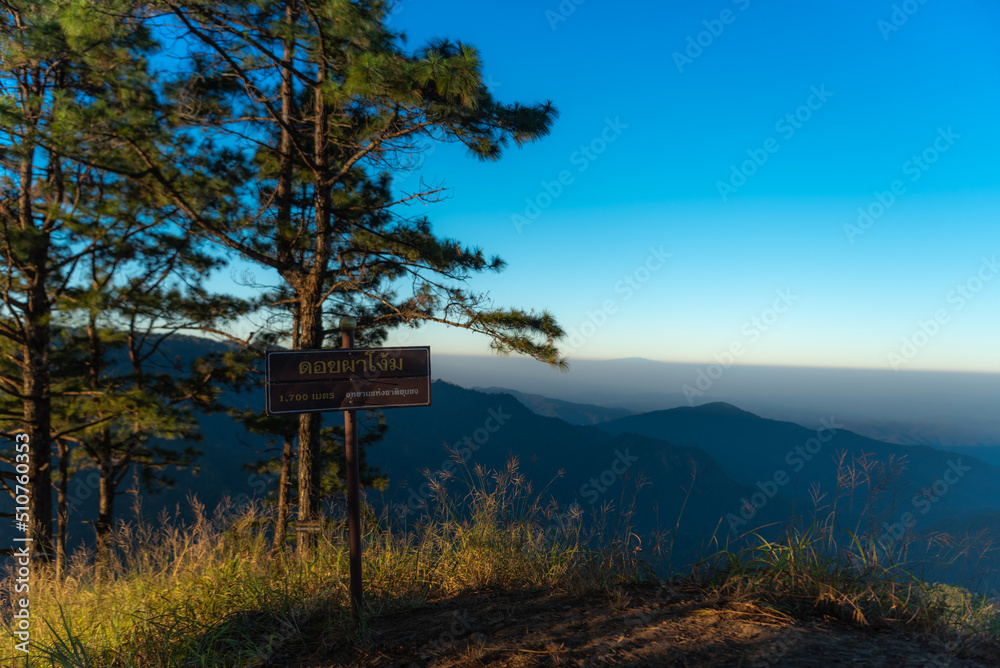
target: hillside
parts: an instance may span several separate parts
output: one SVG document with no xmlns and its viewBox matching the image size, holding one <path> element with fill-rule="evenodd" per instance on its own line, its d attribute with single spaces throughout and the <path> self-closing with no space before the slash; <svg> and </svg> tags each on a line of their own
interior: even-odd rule
<svg viewBox="0 0 1000 668">
<path fill-rule="evenodd" d="M 369 451 L 369 462 L 390 476 L 389 503 L 403 504 L 409 516 L 419 516 L 419 504 L 427 494 L 426 477 L 415 472 L 428 470 L 436 480 L 450 468 L 459 471 L 447 448 L 468 452 L 467 466 L 501 471 L 511 457 L 519 458 L 521 472 L 546 501 L 551 498 L 564 510 L 573 503 L 580 505 L 586 516 L 605 514 L 618 526 L 617 515 L 632 507 L 631 530 L 648 541 L 648 536 L 673 530 L 680 519 L 680 526 L 675 536 L 675 566 L 694 561 L 714 550 L 709 545 L 710 538 L 728 513 L 739 513 L 744 499 L 758 490 L 734 481 L 714 459 L 699 448 L 675 445 L 667 441 L 629 433 L 613 435 L 592 426 L 575 426 L 558 419 L 539 416 L 508 394 L 485 394 L 439 381 L 433 385 L 434 404 L 430 407 L 385 411 L 389 429 L 384 440 Z M 791 504 L 779 497 L 752 518 L 760 525 L 779 523 L 791 514 Z"/>
<path fill-rule="evenodd" d="M 867 453 L 880 462 L 898 462 L 901 472 L 901 483 L 906 489 L 901 502 L 934 522 L 946 513 L 960 513 L 1000 507 L 1000 490 L 995 483 L 1000 477 L 1000 469 L 968 455 L 952 453 L 921 445 L 900 445 L 882 442 L 856 434 L 844 428 L 833 415 L 817 415 L 815 430 L 787 422 L 766 419 L 724 403 L 717 403 L 691 408 L 679 408 L 626 417 L 601 424 L 600 428 L 614 434 L 631 433 L 666 439 L 679 445 L 699 448 L 710 454 L 736 481 L 751 485 L 772 480 L 777 473 L 785 471 L 789 480 L 782 488 L 782 494 L 809 501 L 812 485 L 818 485 L 830 494 L 836 487 L 836 462 L 844 452 L 847 464 Z M 929 500 L 909 502 L 920 492 Z"/>
<path fill-rule="evenodd" d="M 932 586 L 910 580 L 902 568 L 865 567 L 851 545 L 828 554 L 829 534 L 795 536 L 723 555 L 710 566 L 665 580 L 652 577 L 627 538 L 590 547 L 571 534 L 552 542 L 546 531 L 547 515 L 511 477 L 489 475 L 472 490 L 466 515 L 438 505 L 421 521 L 404 526 L 390 513 L 364 519 L 365 614 L 360 630 L 350 620 L 346 537 L 339 517 L 326 525 L 312 550 L 272 552 L 267 529 L 274 517 L 256 507 L 197 517 L 194 525 L 161 524 L 116 528 L 113 558 L 103 562 L 97 578 L 94 564 L 75 558 L 63 579 L 40 563 L 33 569 L 31 618 L 46 621 L 34 628 L 32 665 L 165 668 L 194 665 L 265 668 L 503 667 L 552 666 L 993 666 L 1000 660 L 997 608 L 956 588 Z M 0 665 L 21 666 L 23 657 L 12 657 L 14 619 L 0 614 Z"/>
<path fill-rule="evenodd" d="M 432 407 L 385 411 L 389 431 L 368 456 L 393 481 L 385 496 L 367 490 L 375 513 L 364 517 L 364 574 L 367 614 L 360 632 L 350 624 L 346 540 L 340 506 L 334 504 L 314 551 L 271 550 L 272 510 L 251 505 L 217 511 L 192 509 L 194 522 L 119 528 L 114 544 L 119 555 L 102 578 L 86 560 L 73 560 L 62 582 L 36 571 L 32 614 L 43 620 L 68 620 L 42 630 L 36 640 L 66 664 L 102 667 L 201 665 L 316 668 L 348 667 L 595 666 L 904 665 L 992 666 L 1000 662 L 996 610 L 986 599 L 958 589 L 912 580 L 913 564 L 873 561 L 868 545 L 841 541 L 836 522 L 785 531 L 786 522 L 803 502 L 785 485 L 752 513 L 748 525 L 772 527 L 738 539 L 725 518 L 745 511 L 744 500 L 762 494 L 757 472 L 816 432 L 796 425 L 767 420 L 724 403 L 602 422 L 608 430 L 538 415 L 510 394 L 487 394 L 436 381 Z M 238 471 L 240 462 L 258 457 L 222 415 L 206 418 L 204 479 L 182 471 L 181 492 L 193 481 L 213 480 L 215 495 L 256 489 L 261 481 Z M 928 515 L 926 530 L 971 534 L 984 527 L 1000 528 L 997 511 L 959 495 L 966 510 L 960 517 Z M 838 430 L 823 446 L 898 449 Z M 983 563 L 970 558 L 927 581 L 960 581 Z M 820 480 L 830 466 L 823 449 L 808 462 Z M 927 469 L 924 449 L 914 449 L 918 470 Z M 692 562 L 720 550 L 715 559 L 691 568 Z M 982 504 L 992 503 L 989 490 L 979 490 Z M 10 619 L 4 619 L 0 634 L 10 633 Z M 421 469 L 439 484 L 432 489 Z M 970 490 L 981 482 L 969 474 Z M 932 557 L 914 548 L 910 556 Z"/>
</svg>

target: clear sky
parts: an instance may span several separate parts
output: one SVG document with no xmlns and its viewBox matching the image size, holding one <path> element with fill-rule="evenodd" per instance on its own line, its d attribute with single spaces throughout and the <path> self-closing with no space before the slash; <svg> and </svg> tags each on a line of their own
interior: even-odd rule
<svg viewBox="0 0 1000 668">
<path fill-rule="evenodd" d="M 835 3 L 746 0 L 612 3 L 600 0 L 512 0 L 486 3 L 451 0 L 402 0 L 390 21 L 415 49 L 433 35 L 462 40 L 481 50 L 486 80 L 503 102 L 552 100 L 561 113 L 550 136 L 491 163 L 477 162 L 457 146 L 437 146 L 417 172 L 404 176 L 399 189 L 413 189 L 422 178 L 446 182 L 451 198 L 426 210 L 438 233 L 498 254 L 510 263 L 505 273 L 476 278 L 471 285 L 506 305 L 551 310 L 571 335 L 566 348 L 571 358 L 645 357 L 662 361 L 819 366 L 1000 372 L 1000 114 L 1000 7 L 992 0 L 845 0 Z M 486 338 L 431 328 L 409 338 L 407 344 L 429 344 L 442 353 L 489 354 Z"/>
</svg>

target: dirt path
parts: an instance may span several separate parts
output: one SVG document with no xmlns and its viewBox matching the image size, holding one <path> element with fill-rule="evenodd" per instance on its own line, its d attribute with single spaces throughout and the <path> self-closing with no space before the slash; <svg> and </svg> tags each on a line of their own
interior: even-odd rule
<svg viewBox="0 0 1000 668">
<path fill-rule="evenodd" d="M 792 619 L 781 612 L 742 602 L 709 600 L 697 589 L 632 585 L 615 592 L 583 597 L 554 592 L 512 594 L 476 593 L 426 603 L 418 609 L 387 614 L 372 621 L 371 631 L 358 648 L 328 640 L 324 648 L 321 641 L 310 658 L 272 664 L 298 668 L 371 667 L 428 668 L 550 666 L 897 666 L 967 668 L 1000 666 L 1000 644 L 975 645 L 922 639 L 899 629 L 868 630 L 829 618 Z"/>
</svg>

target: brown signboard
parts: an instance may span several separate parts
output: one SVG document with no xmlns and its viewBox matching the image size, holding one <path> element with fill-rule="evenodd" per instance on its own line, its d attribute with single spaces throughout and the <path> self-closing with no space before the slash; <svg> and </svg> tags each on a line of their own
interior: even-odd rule
<svg viewBox="0 0 1000 668">
<path fill-rule="evenodd" d="M 430 381 L 430 347 L 320 350 L 302 351 L 270 351 L 266 353 L 266 409 L 268 414 L 277 414 L 400 407 L 427 406 L 431 404 Z"/>
</svg>

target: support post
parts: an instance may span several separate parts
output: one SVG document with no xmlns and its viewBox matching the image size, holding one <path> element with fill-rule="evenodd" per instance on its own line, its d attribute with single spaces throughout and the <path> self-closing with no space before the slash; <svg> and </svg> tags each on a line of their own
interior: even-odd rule
<svg viewBox="0 0 1000 668">
<path fill-rule="evenodd" d="M 351 603 L 352 617 L 356 625 L 360 625 L 360 617 L 363 606 L 362 559 L 360 518 L 358 442 L 356 410 L 346 410 L 344 414 L 344 430 L 346 470 L 346 486 L 349 538 Z M 351 317 L 343 317 L 340 322 L 343 349 L 354 348 L 356 320 Z"/>
</svg>

